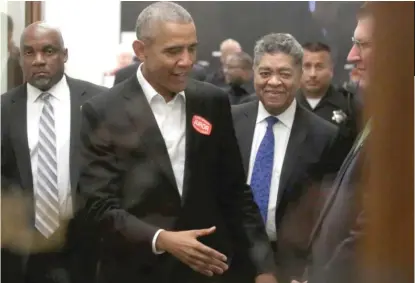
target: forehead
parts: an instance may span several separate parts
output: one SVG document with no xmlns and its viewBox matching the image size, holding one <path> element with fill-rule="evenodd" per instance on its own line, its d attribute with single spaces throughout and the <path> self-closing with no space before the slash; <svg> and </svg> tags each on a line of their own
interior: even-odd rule
<svg viewBox="0 0 415 283">
<path fill-rule="evenodd" d="M 354 32 L 354 36 L 357 40 L 361 41 L 365 41 L 372 40 L 374 25 L 374 20 L 372 17 L 368 16 L 359 20 L 358 21 L 356 28 Z"/>
<path fill-rule="evenodd" d="M 294 60 L 292 56 L 282 53 L 274 53 L 276 54 L 265 53 L 260 60 L 258 66 L 258 68 L 274 69 L 294 69 Z"/>
<path fill-rule="evenodd" d="M 156 24 L 157 32 L 153 38 L 156 43 L 164 45 L 190 45 L 196 43 L 197 41 L 196 29 L 194 23 L 182 23 L 164 22 L 160 22 Z"/>
<path fill-rule="evenodd" d="M 329 53 L 325 51 L 321 51 L 313 52 L 306 50 L 304 50 L 303 61 L 303 62 L 308 61 L 321 61 L 330 59 L 330 55 Z"/>
<path fill-rule="evenodd" d="M 43 46 L 48 45 L 59 46 L 60 44 L 60 37 L 56 31 L 39 28 L 40 29 L 34 29 L 27 31 L 24 35 L 23 40 L 23 44 L 27 46 Z"/>
</svg>

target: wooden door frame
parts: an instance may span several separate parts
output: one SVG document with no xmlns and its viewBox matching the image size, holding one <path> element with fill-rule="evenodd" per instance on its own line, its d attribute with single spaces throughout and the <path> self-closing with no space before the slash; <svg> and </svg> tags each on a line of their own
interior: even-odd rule
<svg viewBox="0 0 415 283">
<path fill-rule="evenodd" d="M 43 13 L 42 9 L 43 3 L 42 1 L 26 1 L 25 4 L 25 26 L 27 26 L 34 22 L 43 20 Z"/>
</svg>

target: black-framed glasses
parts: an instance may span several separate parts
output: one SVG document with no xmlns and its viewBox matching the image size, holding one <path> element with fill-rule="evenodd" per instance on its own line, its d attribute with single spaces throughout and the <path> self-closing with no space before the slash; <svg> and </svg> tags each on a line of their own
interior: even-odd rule
<svg viewBox="0 0 415 283">
<path fill-rule="evenodd" d="M 372 42 L 370 41 L 360 41 L 353 37 L 351 38 L 354 45 L 355 45 L 361 50 L 365 49 L 371 46 Z"/>
</svg>

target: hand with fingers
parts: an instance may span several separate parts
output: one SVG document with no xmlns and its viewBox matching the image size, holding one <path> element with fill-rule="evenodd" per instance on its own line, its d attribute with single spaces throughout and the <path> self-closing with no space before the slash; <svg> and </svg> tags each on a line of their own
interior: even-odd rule
<svg viewBox="0 0 415 283">
<path fill-rule="evenodd" d="M 156 241 L 156 249 L 160 251 L 164 251 L 169 253 L 194 270 L 207 276 L 212 276 L 215 274 L 223 274 L 228 268 L 226 256 L 215 250 L 205 245 L 198 241 L 198 238 L 210 235 L 214 233 L 217 227 L 212 227 L 208 229 L 193 230 L 176 232 L 168 231 L 161 231 Z"/>
</svg>

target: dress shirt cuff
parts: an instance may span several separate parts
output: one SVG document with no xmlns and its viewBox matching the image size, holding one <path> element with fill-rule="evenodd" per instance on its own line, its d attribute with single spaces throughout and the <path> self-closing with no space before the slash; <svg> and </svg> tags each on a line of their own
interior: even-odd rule
<svg viewBox="0 0 415 283">
<path fill-rule="evenodd" d="M 158 251 L 156 248 L 156 242 L 158 237 L 160 233 L 161 232 L 165 230 L 163 229 L 159 229 L 155 234 L 152 241 L 152 249 L 153 253 L 157 255 L 162 254 L 166 251 Z"/>
</svg>

